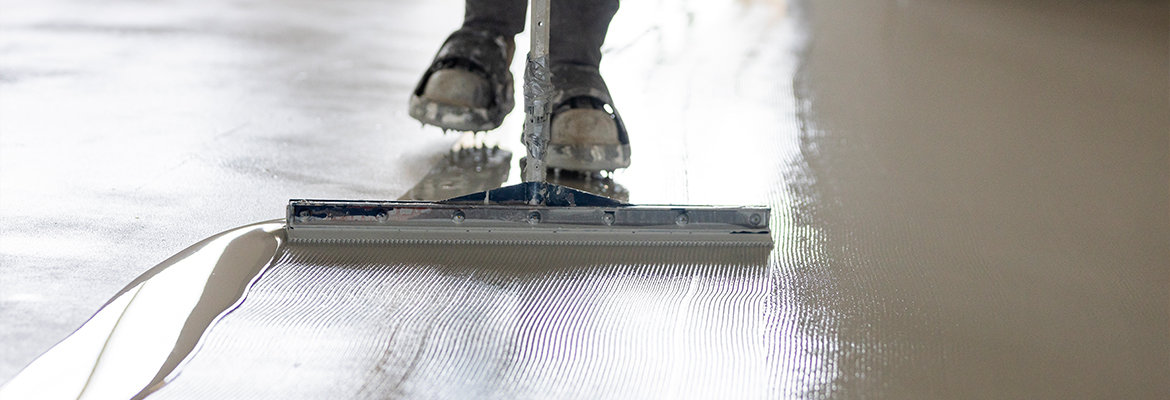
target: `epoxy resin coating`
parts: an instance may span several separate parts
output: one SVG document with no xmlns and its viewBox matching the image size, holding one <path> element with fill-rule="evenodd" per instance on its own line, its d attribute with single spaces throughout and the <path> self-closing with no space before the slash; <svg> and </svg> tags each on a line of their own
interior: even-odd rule
<svg viewBox="0 0 1170 400">
<path fill-rule="evenodd" d="M 0 389 L 0 398 L 81 399 L 131 398 L 146 389 L 161 385 L 169 374 L 195 350 L 205 331 L 221 316 L 243 301 L 247 288 L 271 262 L 284 240 L 284 231 L 280 223 L 264 223 L 239 228 L 217 235 L 190 247 L 141 276 L 120 292 L 79 329 L 29 366 L 15 379 Z"/>
<path fill-rule="evenodd" d="M 767 250 L 760 247 L 672 247 L 635 244 L 624 246 L 376 245 L 290 245 L 250 293 L 247 301 L 212 330 L 201 350 L 173 381 L 149 398 L 242 398 L 555 398 L 722 397 L 759 397 L 768 391 L 770 350 L 781 345 L 766 337 L 768 283 L 765 266 Z"/>
<path fill-rule="evenodd" d="M 1154 1 L 834 0 L 791 2 L 764 0 L 624 0 L 608 35 L 601 67 L 634 149 L 631 167 L 601 178 L 549 174 L 549 179 L 637 204 L 767 205 L 773 247 L 658 246 L 641 243 L 447 246 L 295 243 L 284 239 L 284 224 L 253 223 L 281 218 L 289 199 L 436 200 L 520 182 L 522 114 L 512 113 L 497 132 L 455 137 L 420 125 L 406 114 L 409 94 L 446 35 L 460 24 L 462 1 L 159 0 L 155 1 L 0 0 L 0 383 L 0 399 L 131 398 L 140 392 L 148 399 L 528 398 L 1065 399 L 1170 399 L 1170 176 L 1170 3 Z M 528 36 L 521 35 L 515 54 L 527 54 Z"/>
</svg>

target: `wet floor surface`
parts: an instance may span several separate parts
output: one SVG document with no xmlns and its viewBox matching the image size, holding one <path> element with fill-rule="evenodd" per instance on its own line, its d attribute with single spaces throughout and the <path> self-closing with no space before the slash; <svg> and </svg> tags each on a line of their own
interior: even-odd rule
<svg viewBox="0 0 1170 400">
<path fill-rule="evenodd" d="M 731 265 L 713 260 L 687 262 L 652 252 L 629 254 L 606 263 L 574 254 L 548 270 L 530 270 L 551 258 L 506 260 L 465 250 L 477 262 L 420 255 L 409 262 L 429 268 L 353 267 L 366 261 L 302 249 L 256 282 L 254 296 L 207 335 L 206 349 L 160 397 L 206 394 L 217 367 L 273 326 L 286 326 L 289 341 L 321 341 L 320 354 L 279 353 L 283 342 L 265 343 L 263 362 L 269 379 L 294 377 L 305 359 L 383 368 L 336 375 L 335 382 L 359 382 L 355 394 L 453 395 L 425 385 L 434 379 L 467 378 L 463 393 L 588 395 L 590 388 L 636 396 L 671 396 L 670 388 L 695 388 L 693 396 L 733 394 L 774 397 L 1013 398 L 1164 398 L 1170 355 L 1170 158 L 1170 49 L 1166 4 L 1146 2 L 1112 4 L 1039 2 L 828 1 L 793 5 L 775 1 L 675 2 L 625 1 L 607 40 L 603 70 L 630 131 L 634 166 L 586 186 L 637 203 L 770 204 L 775 249 L 762 260 Z M 438 44 L 459 21 L 460 2 L 373 1 L 264 3 L 170 1 L 149 4 L 61 2 L 2 7 L 0 50 L 0 382 L 9 380 L 150 267 L 218 231 L 282 216 L 287 198 L 436 198 L 498 181 L 518 182 L 517 160 L 494 154 L 448 155 L 456 140 L 519 150 L 520 119 L 512 115 L 500 130 L 479 138 L 445 136 L 406 117 L 406 97 Z M 290 314 L 281 304 L 308 304 L 315 294 L 341 292 L 353 297 L 324 297 L 336 308 L 354 308 L 349 320 L 326 308 Z M 340 331 L 391 320 L 402 305 L 416 305 L 392 330 Z M 561 327 L 566 334 L 505 335 L 534 326 Z M 403 361 L 390 343 L 419 350 L 421 365 Z M 393 288 L 410 287 L 435 300 L 419 306 Z M 677 341 L 622 343 L 652 338 L 647 329 L 670 330 Z M 410 334 L 388 342 L 347 342 L 344 337 L 384 339 L 394 328 Z M 634 368 L 637 361 L 674 365 L 667 373 Z M 700 362 L 747 373 L 700 374 Z M 419 328 L 431 324 L 444 332 L 428 345 Z M 528 347 L 507 338 L 566 339 Z M 533 357 L 508 352 L 534 348 L 548 350 Z M 495 349 L 492 357 L 455 350 Z M 674 317 L 668 328 L 653 309 Z M 581 324 L 548 323 L 582 316 Z M 597 326 L 615 329 L 576 337 Z M 575 348 L 592 357 L 564 356 Z M 319 265 L 347 266 L 329 273 Z"/>
</svg>

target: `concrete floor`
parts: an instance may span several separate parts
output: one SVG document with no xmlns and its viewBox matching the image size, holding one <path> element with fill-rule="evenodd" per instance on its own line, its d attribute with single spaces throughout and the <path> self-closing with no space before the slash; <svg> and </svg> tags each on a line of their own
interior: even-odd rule
<svg viewBox="0 0 1170 400">
<path fill-rule="evenodd" d="M 635 203 L 770 204 L 777 244 L 763 277 L 770 285 L 764 334 L 802 344 L 770 368 L 765 393 L 787 397 L 999 398 L 1166 398 L 1170 356 L 1170 60 L 1166 2 L 826 1 L 796 5 L 775 1 L 630 1 L 623 3 L 607 43 L 603 69 L 631 133 L 635 164 L 612 180 Z M 459 23 L 459 1 L 217 2 L 172 0 L 147 3 L 59 1 L 0 5 L 0 377 L 4 381 L 67 335 L 137 275 L 192 243 L 232 227 L 279 217 L 288 198 L 398 198 L 417 184 L 458 139 L 418 125 L 405 114 L 407 95 L 443 37 Z M 516 150 L 520 120 L 513 114 L 500 130 L 481 139 Z"/>
</svg>

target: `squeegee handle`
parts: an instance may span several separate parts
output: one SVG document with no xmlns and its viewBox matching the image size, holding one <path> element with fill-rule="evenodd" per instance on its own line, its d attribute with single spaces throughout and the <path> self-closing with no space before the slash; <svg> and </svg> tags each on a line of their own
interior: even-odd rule
<svg viewBox="0 0 1170 400">
<path fill-rule="evenodd" d="M 546 57 L 549 53 L 550 29 L 549 31 L 550 4 L 550 0 L 532 0 L 531 28 L 531 47 L 530 51 L 531 57 L 536 58 Z"/>
<path fill-rule="evenodd" d="M 533 0 L 531 6 L 531 44 L 524 76 L 524 94 L 526 118 L 522 137 L 527 151 L 527 158 L 524 176 L 525 182 L 544 182 L 546 178 L 545 158 L 549 137 L 551 104 L 554 89 L 551 82 L 551 72 L 548 64 L 550 25 L 550 0 Z"/>
</svg>

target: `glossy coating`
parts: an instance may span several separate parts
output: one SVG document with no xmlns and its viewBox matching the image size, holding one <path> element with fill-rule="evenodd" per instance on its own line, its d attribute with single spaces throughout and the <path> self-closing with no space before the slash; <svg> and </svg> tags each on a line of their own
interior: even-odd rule
<svg viewBox="0 0 1170 400">
<path fill-rule="evenodd" d="M 461 245 L 456 252 L 448 245 L 310 245 L 294 243 L 249 295 L 246 304 L 223 320 L 209 335 L 206 344 L 176 380 L 150 398 L 517 398 L 676 397 L 692 390 L 735 397 L 755 397 L 767 392 L 768 361 L 761 356 L 774 340 L 760 340 L 765 325 L 764 300 L 767 296 L 766 249 L 761 247 Z"/>
<path fill-rule="evenodd" d="M 724 255 L 704 260 L 702 249 L 581 254 L 547 248 L 498 254 L 482 249 L 298 249 L 254 283 L 247 299 L 206 334 L 203 347 L 157 398 L 195 398 L 223 389 L 244 399 L 262 382 L 304 397 L 430 395 L 595 397 L 598 387 L 626 397 L 911 398 L 1167 398 L 1170 354 L 1170 97 L 1170 39 L 1165 2 L 829 0 L 793 5 L 775 1 L 630 1 L 624 2 L 611 30 L 602 67 L 637 154 L 630 168 L 599 180 L 640 204 L 768 204 L 775 249 L 762 259 Z M 415 187 L 458 139 L 419 126 L 404 114 L 410 90 L 444 36 L 459 23 L 458 1 L 104 2 L 51 1 L 0 5 L 0 347 L 0 380 L 7 381 L 102 306 L 150 266 L 225 228 L 281 217 L 289 198 L 393 199 Z M 516 113 L 486 139 L 518 155 L 521 118 Z M 211 381 L 238 370 L 241 359 L 257 361 L 237 380 Z M 514 155 L 505 181 L 520 181 Z M 106 318 L 99 314 L 80 330 L 96 329 Z"/>
<path fill-rule="evenodd" d="M 18 377 L 0 388 L 0 397 L 7 399 L 101 399 L 130 398 L 159 386 L 198 348 L 204 333 L 226 313 L 242 303 L 250 286 L 272 262 L 285 241 L 285 232 L 281 223 L 269 222 L 239 228 L 214 236 L 194 245 L 148 271 L 128 285 L 116 295 L 79 329 L 24 369 Z"/>
</svg>

